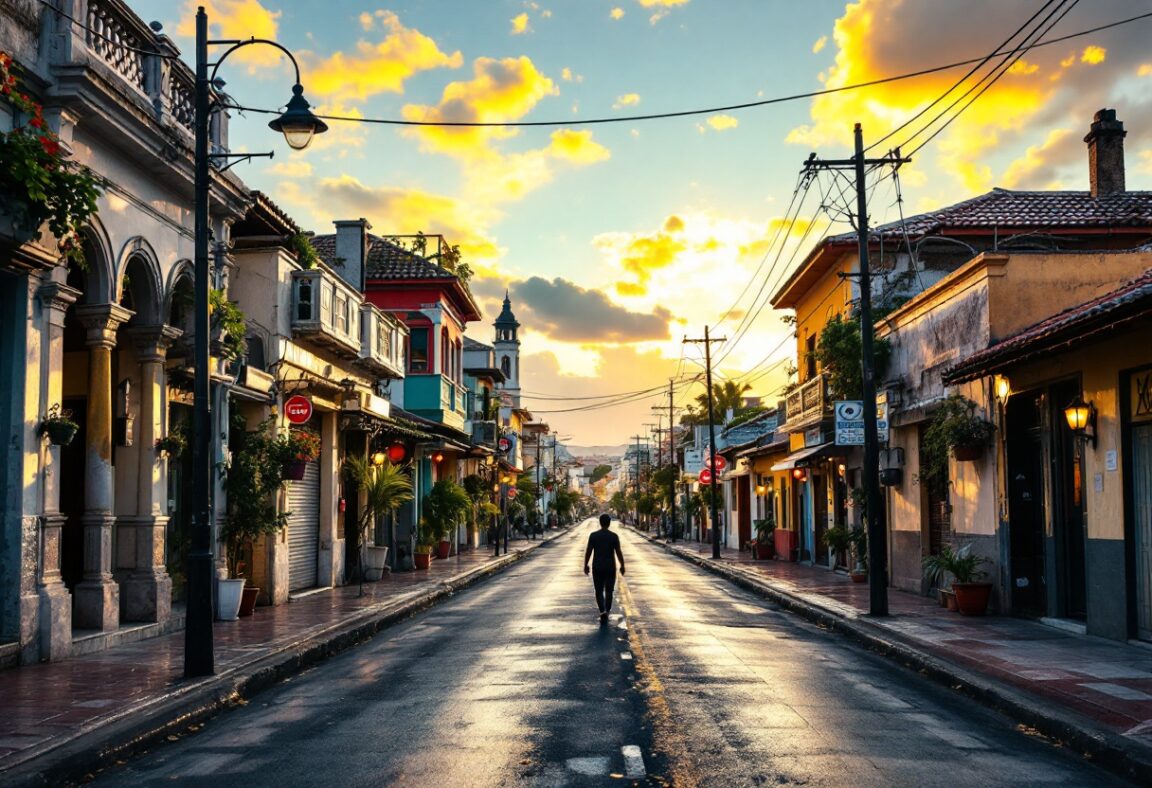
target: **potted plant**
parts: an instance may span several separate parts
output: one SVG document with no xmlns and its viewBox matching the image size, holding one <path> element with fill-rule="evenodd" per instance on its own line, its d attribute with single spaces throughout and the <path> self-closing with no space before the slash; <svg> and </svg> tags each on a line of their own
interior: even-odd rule
<svg viewBox="0 0 1152 788">
<path fill-rule="evenodd" d="M 847 566 L 847 559 L 846 555 L 852 543 L 852 536 L 850 531 L 845 525 L 836 525 L 825 530 L 824 535 L 824 540 L 832 556 L 833 567 L 840 566 Z"/>
<path fill-rule="evenodd" d="M 307 464 L 316 460 L 319 456 L 321 448 L 321 438 L 317 432 L 307 429 L 290 429 L 285 437 L 280 439 L 276 445 L 281 457 L 282 479 L 298 481 L 304 478 Z"/>
<path fill-rule="evenodd" d="M 991 584 L 981 580 L 988 574 L 979 568 L 990 559 L 972 552 L 972 545 L 968 544 L 956 550 L 945 544 L 939 554 L 925 557 L 923 563 L 925 579 L 940 586 L 945 577 L 951 576 L 950 592 L 955 595 L 956 608 L 964 615 L 983 615 L 986 610 L 991 591 Z"/>
<path fill-rule="evenodd" d="M 415 569 L 428 569 L 430 566 L 432 549 L 436 542 L 435 537 L 427 520 L 422 518 L 418 525 L 415 548 L 413 553 L 414 565 Z"/>
<path fill-rule="evenodd" d="M 170 457 L 179 457 L 187 450 L 187 437 L 183 427 L 178 425 L 170 429 L 166 436 L 155 441 L 155 448 L 158 453 L 163 453 Z"/>
<path fill-rule="evenodd" d="M 775 548 L 774 539 L 775 521 L 773 516 L 769 515 L 768 517 L 755 520 L 754 523 L 757 535 L 755 553 L 758 560 L 767 560 L 775 557 Z"/>
<path fill-rule="evenodd" d="M 39 426 L 39 434 L 48 436 L 51 445 L 65 446 L 69 445 L 79 429 L 79 425 L 71 419 L 72 412 L 66 409 L 62 409 L 59 404 L 53 404 Z"/>
<path fill-rule="evenodd" d="M 0 94 L 17 112 L 17 119 L 25 121 L 6 132 L 0 132 L 0 231 L 18 243 L 40 239 L 40 227 L 46 222 L 64 257 L 82 266 L 84 261 L 79 232 L 97 212 L 97 200 L 102 190 L 98 178 L 89 170 L 68 159 L 56 133 L 49 129 L 41 105 L 19 90 L 12 56 L 0 51 Z"/>
<path fill-rule="evenodd" d="M 364 456 L 349 457 L 345 463 L 345 469 L 356 488 L 364 497 L 357 524 L 361 550 L 360 593 L 363 594 L 363 579 L 377 580 L 382 576 L 389 548 L 369 545 L 370 534 L 377 521 L 413 498 L 411 481 L 404 469 L 386 460 L 382 465 L 376 466 Z"/>
<path fill-rule="evenodd" d="M 925 431 L 921 454 L 920 481 L 927 484 L 942 486 L 947 482 L 947 459 L 949 452 L 959 461 L 971 461 L 981 458 L 995 430 L 994 424 L 976 415 L 977 404 L 959 394 L 953 393 L 947 397 L 933 415 Z"/>
<path fill-rule="evenodd" d="M 451 548 L 450 534 L 454 533 L 456 526 L 469 510 L 472 504 L 465 490 L 453 480 L 445 478 L 435 482 L 424 498 L 424 514 L 434 542 L 438 547 L 438 557 L 444 559 L 449 556 Z"/>
<path fill-rule="evenodd" d="M 853 582 L 862 583 L 868 578 L 867 540 L 867 528 L 862 525 L 856 525 L 850 531 L 851 546 L 850 550 L 853 560 L 853 565 L 850 571 L 850 576 Z"/>
<path fill-rule="evenodd" d="M 286 525 L 288 513 L 278 511 L 276 495 L 282 484 L 281 470 L 283 461 L 281 440 L 274 437 L 274 418 L 268 418 L 254 431 L 245 433 L 238 441 L 224 470 L 224 484 L 227 495 L 227 517 L 220 532 L 224 545 L 229 578 L 220 582 L 219 617 L 225 620 L 235 619 L 244 589 L 244 574 L 252 562 L 244 557 L 250 556 L 255 542 L 263 536 L 276 533 Z M 254 597 L 260 589 L 248 592 Z"/>
</svg>

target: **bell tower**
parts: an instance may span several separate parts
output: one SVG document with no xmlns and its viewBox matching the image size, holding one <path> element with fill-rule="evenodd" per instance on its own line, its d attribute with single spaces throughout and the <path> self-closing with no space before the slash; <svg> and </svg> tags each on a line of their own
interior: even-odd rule
<svg viewBox="0 0 1152 788">
<path fill-rule="evenodd" d="M 494 347 L 496 362 L 506 379 L 499 389 L 507 395 L 504 399 L 506 403 L 510 396 L 512 407 L 520 407 L 519 362 L 519 348 L 518 329 L 520 325 L 512 312 L 509 295 L 506 290 L 502 311 L 494 322 L 495 334 Z"/>
</svg>

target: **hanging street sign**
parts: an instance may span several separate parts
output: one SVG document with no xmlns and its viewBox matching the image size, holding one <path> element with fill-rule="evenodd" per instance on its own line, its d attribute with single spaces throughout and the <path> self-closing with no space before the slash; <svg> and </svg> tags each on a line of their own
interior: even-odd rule
<svg viewBox="0 0 1152 788">
<path fill-rule="evenodd" d="M 714 456 L 714 462 L 707 462 L 713 471 L 718 472 L 723 472 L 727 466 L 727 461 L 723 455 L 717 454 Z M 706 461 L 713 459 L 711 456 Z"/>
<path fill-rule="evenodd" d="M 501 453 L 507 453 L 510 449 L 512 444 L 509 438 L 502 437 L 498 441 L 498 448 Z"/>
<path fill-rule="evenodd" d="M 835 439 L 835 445 L 864 445 L 864 435 L 863 403 L 858 399 L 848 401 L 836 401 L 834 405 Z M 882 399 L 878 396 L 877 407 L 877 430 L 880 443 L 886 443 L 889 439 L 889 428 L 887 414 L 887 404 L 886 397 Z"/>
<path fill-rule="evenodd" d="M 712 472 L 707 468 L 705 468 L 699 472 L 699 481 L 701 484 L 710 485 L 712 481 Z"/>
<path fill-rule="evenodd" d="M 293 395 L 286 400 L 284 406 L 285 415 L 288 421 L 292 424 L 301 425 L 307 423 L 310 419 L 313 413 L 313 407 L 311 402 L 308 398 L 301 395 Z"/>
<path fill-rule="evenodd" d="M 507 497 L 511 499 L 517 497 L 517 488 L 513 487 L 509 487 L 507 491 Z"/>
</svg>

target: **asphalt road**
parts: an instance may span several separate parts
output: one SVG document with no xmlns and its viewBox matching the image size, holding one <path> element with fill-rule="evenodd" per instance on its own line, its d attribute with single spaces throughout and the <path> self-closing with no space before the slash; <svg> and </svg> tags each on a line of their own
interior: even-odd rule
<svg viewBox="0 0 1152 788">
<path fill-rule="evenodd" d="M 648 784 L 730 786 L 791 784 L 876 786 L 1116 785 L 1118 781 L 1049 743 L 1016 730 L 1009 721 L 848 643 L 649 545 L 627 531 L 622 534 L 629 573 L 618 586 L 620 600 L 609 626 L 599 625 L 590 581 L 580 571 L 585 536 L 592 522 L 543 548 L 509 570 L 214 719 L 197 731 L 100 775 L 100 785 L 380 786 L 564 786 L 629 784 L 633 777 Z"/>
</svg>

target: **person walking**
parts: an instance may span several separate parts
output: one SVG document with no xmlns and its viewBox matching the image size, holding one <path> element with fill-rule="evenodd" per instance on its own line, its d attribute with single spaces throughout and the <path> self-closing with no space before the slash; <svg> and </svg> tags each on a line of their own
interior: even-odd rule
<svg viewBox="0 0 1152 788">
<path fill-rule="evenodd" d="M 601 624 L 606 624 L 611 610 L 616 576 L 616 563 L 618 558 L 621 575 L 625 574 L 625 565 L 618 535 L 610 530 L 611 516 L 603 513 L 599 518 L 600 530 L 589 534 L 584 560 L 584 573 L 592 575 Z M 591 571 L 588 565 L 591 558 Z"/>
</svg>

